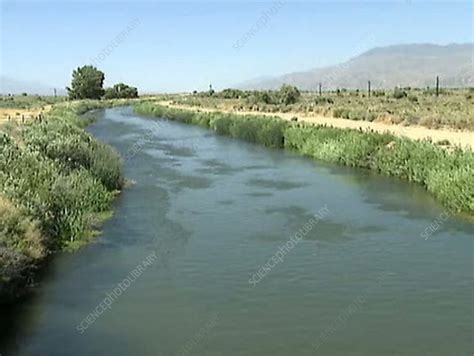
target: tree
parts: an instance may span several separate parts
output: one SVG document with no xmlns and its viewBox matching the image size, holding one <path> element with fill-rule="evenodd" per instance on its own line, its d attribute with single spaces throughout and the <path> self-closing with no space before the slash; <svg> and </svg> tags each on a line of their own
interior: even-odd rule
<svg viewBox="0 0 474 356">
<path fill-rule="evenodd" d="M 87 66 L 79 67 L 73 71 L 72 75 L 71 88 L 67 87 L 68 94 L 70 99 L 99 99 L 103 96 L 104 92 L 103 85 L 105 77 L 104 73 L 95 67 L 90 65 L 85 65 Z"/>
<path fill-rule="evenodd" d="M 293 104 L 297 102 L 301 95 L 301 94 L 297 87 L 289 85 L 284 84 L 280 89 L 279 92 L 280 99 L 282 103 L 286 105 Z"/>
<path fill-rule="evenodd" d="M 104 98 L 106 99 L 123 98 L 137 98 L 138 96 L 138 91 L 136 87 L 129 86 L 123 83 L 117 83 L 119 84 L 115 84 L 112 88 L 106 88 L 105 91 Z"/>
</svg>

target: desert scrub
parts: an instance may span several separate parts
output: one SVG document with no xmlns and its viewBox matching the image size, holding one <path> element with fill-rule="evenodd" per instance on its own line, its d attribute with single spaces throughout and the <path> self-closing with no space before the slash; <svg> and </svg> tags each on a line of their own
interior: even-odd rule
<svg viewBox="0 0 474 356">
<path fill-rule="evenodd" d="M 290 123 L 277 118 L 259 115 L 240 115 L 215 112 L 211 113 L 201 113 L 185 110 L 169 108 L 146 102 L 135 107 L 137 113 L 176 120 L 191 124 L 198 124 L 211 129 L 220 134 L 272 147 L 292 149 L 313 158 L 354 167 L 370 169 L 385 175 L 397 177 L 420 184 L 436 197 L 444 206 L 454 212 L 474 213 L 474 153 L 470 150 L 448 150 L 426 141 L 414 141 L 389 134 L 382 134 L 374 132 Z"/>
<path fill-rule="evenodd" d="M 473 102 L 474 94 L 473 90 L 459 89 L 444 89 L 437 98 L 433 90 L 426 91 L 410 88 L 373 91 L 370 97 L 363 91 L 351 91 L 347 90 L 336 92 L 325 91 L 322 97 L 316 92 L 303 92 L 295 103 L 286 103 L 273 99 L 274 92 L 241 91 L 238 97 L 225 95 L 203 96 L 198 95 L 188 96 L 176 95 L 172 97 L 177 104 L 204 107 L 216 107 L 225 110 L 231 107 L 238 107 L 242 111 L 273 112 L 291 112 L 295 114 L 310 112 L 347 119 L 371 121 L 384 118 L 388 114 L 394 123 L 418 124 L 433 128 L 438 127 L 468 130 L 474 130 L 474 107 Z M 404 120 L 408 118 L 416 118 L 416 120 Z"/>
<path fill-rule="evenodd" d="M 0 299 L 11 296 L 15 288 L 24 287 L 31 277 L 23 278 L 23 269 L 31 271 L 40 260 L 47 254 L 73 246 L 77 247 L 86 242 L 93 235 L 98 221 L 110 211 L 111 203 L 117 191 L 121 189 L 124 182 L 121 165 L 121 158 L 114 149 L 101 143 L 79 127 L 84 125 L 78 114 L 92 108 L 101 107 L 112 103 L 81 102 L 61 104 L 54 108 L 42 120 L 23 125 L 13 124 L 3 126 L 0 135 L 0 204 L 4 207 L 0 211 L 0 226 L 3 232 L 0 242 L 0 249 L 3 261 L 0 265 L 0 275 L 10 275 L 8 285 L 13 287 L 4 287 L 6 280 L 0 281 Z M 22 260 L 21 264 L 14 262 Z"/>
<path fill-rule="evenodd" d="M 19 96 L 19 95 L 12 96 L 0 95 L 0 108 L 28 109 L 31 108 L 39 107 L 64 101 L 66 99 L 63 97 L 46 96 L 32 95 L 23 95 Z"/>
</svg>

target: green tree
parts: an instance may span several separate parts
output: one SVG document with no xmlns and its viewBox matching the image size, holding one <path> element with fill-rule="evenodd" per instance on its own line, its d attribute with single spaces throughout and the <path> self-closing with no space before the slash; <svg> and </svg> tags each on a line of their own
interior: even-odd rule
<svg viewBox="0 0 474 356">
<path fill-rule="evenodd" d="M 99 99 L 103 96 L 104 92 L 103 85 L 105 77 L 104 73 L 95 67 L 90 65 L 85 65 L 87 66 L 79 67 L 73 71 L 72 75 L 71 88 L 67 87 L 68 94 L 70 99 Z"/>
<path fill-rule="evenodd" d="M 115 84 L 112 88 L 106 88 L 105 91 L 104 98 L 106 99 L 123 98 L 137 98 L 138 96 L 138 89 L 135 87 L 129 86 L 123 83 L 117 83 L 119 84 Z"/>
</svg>

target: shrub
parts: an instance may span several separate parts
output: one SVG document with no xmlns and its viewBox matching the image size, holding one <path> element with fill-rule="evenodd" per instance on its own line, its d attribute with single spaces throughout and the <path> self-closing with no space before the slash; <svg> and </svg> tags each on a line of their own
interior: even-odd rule
<svg viewBox="0 0 474 356">
<path fill-rule="evenodd" d="M 0 194 L 0 249 L 8 249 L 21 254 L 28 258 L 37 259 L 43 257 L 46 251 L 43 244 L 44 240 L 39 230 L 37 222 L 32 221 L 24 210 L 15 206 L 12 202 Z"/>
<path fill-rule="evenodd" d="M 301 94 L 297 87 L 288 85 L 284 85 L 280 88 L 279 92 L 280 102 L 284 104 L 284 105 L 288 105 L 296 103 L 299 99 L 301 95 Z"/>
<path fill-rule="evenodd" d="M 23 139 L 26 144 L 52 159 L 60 162 L 70 170 L 82 168 L 89 170 L 91 174 L 102 182 L 107 189 L 112 190 L 121 189 L 123 181 L 121 173 L 121 161 L 119 156 L 112 148 L 101 143 L 94 139 L 84 131 L 77 127 L 64 121 L 56 120 L 49 120 L 42 123 L 27 126 L 23 132 Z"/>
<path fill-rule="evenodd" d="M 376 118 L 377 120 L 378 115 L 376 113 L 372 112 L 366 112 L 365 115 L 364 119 L 365 121 L 369 121 L 371 122 L 375 120 Z"/>
<path fill-rule="evenodd" d="M 216 96 L 225 99 L 237 99 L 245 97 L 245 93 L 242 91 L 241 90 L 228 88 L 229 89 L 225 89 L 218 93 L 217 94 Z"/>
<path fill-rule="evenodd" d="M 46 255 L 46 250 L 43 244 L 43 239 L 36 222 L 32 221 L 24 210 L 15 206 L 12 202 L 0 194 L 0 301 L 8 300 L 16 296 L 22 288 L 31 280 L 31 276 L 37 262 Z"/>
<path fill-rule="evenodd" d="M 71 241 L 80 241 L 90 233 L 94 216 L 109 209 L 114 190 L 121 188 L 123 181 L 120 158 L 115 151 L 99 142 L 82 130 L 69 122 L 79 121 L 74 111 L 79 107 L 69 106 L 55 110 L 41 123 L 37 122 L 22 126 L 20 131 L 15 133 L 15 138 L 5 133 L 0 134 L 0 188 L 3 195 L 24 208 L 30 217 L 38 222 L 41 231 L 47 238 L 47 246 L 54 249 L 59 248 Z M 62 112 L 64 116 L 56 117 Z"/>
<path fill-rule="evenodd" d="M 87 241 L 98 221 L 108 212 L 116 190 L 121 188 L 123 183 L 120 157 L 114 150 L 98 141 L 81 129 L 88 122 L 77 115 L 93 108 L 117 104 L 114 102 L 82 101 L 55 106 L 44 118 L 43 122 L 33 122 L 22 126 L 5 125 L 0 132 L 0 299 L 13 296 L 31 280 L 37 262 L 49 253 L 70 246 L 77 246 Z"/>
<path fill-rule="evenodd" d="M 316 105 L 327 104 L 333 104 L 334 102 L 334 100 L 332 98 L 328 97 L 316 97 L 314 100 L 314 101 Z"/>
<path fill-rule="evenodd" d="M 395 88 L 393 93 L 393 97 L 396 99 L 401 99 L 407 97 L 407 95 L 406 91 L 403 90 L 398 88 Z"/>
<path fill-rule="evenodd" d="M 38 221 L 42 232 L 47 238 L 48 247 L 56 249 L 71 241 L 81 240 L 87 235 L 93 214 L 107 210 L 113 196 L 90 172 L 83 169 L 65 169 L 59 161 L 50 159 L 36 151 L 24 150 L 12 145 L 8 150 L 6 145 L 0 154 L 1 165 L 0 170 L 0 186 L 4 194 L 18 204 L 22 205 L 31 217 Z"/>
</svg>

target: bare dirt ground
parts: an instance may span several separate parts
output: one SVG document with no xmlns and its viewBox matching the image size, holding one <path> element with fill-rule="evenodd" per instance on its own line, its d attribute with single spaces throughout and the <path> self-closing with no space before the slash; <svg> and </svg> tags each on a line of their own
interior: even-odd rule
<svg viewBox="0 0 474 356">
<path fill-rule="evenodd" d="M 299 122 L 303 122 L 320 125 L 325 125 L 340 128 L 346 128 L 358 130 L 372 130 L 380 133 L 384 133 L 388 132 L 396 136 L 403 136 L 415 140 L 422 140 L 429 139 L 434 142 L 449 141 L 450 145 L 458 146 L 465 149 L 474 149 L 474 132 L 470 131 L 459 131 L 444 129 L 431 129 L 421 126 L 405 126 L 379 122 L 360 121 L 316 115 L 304 115 L 300 113 L 283 113 L 253 112 L 237 111 L 230 109 L 199 108 L 190 106 L 173 104 L 168 101 L 160 103 L 169 107 L 188 110 L 197 110 L 203 112 L 210 112 L 223 111 L 243 115 L 257 115 L 275 116 L 288 121 L 296 117 Z"/>
</svg>

